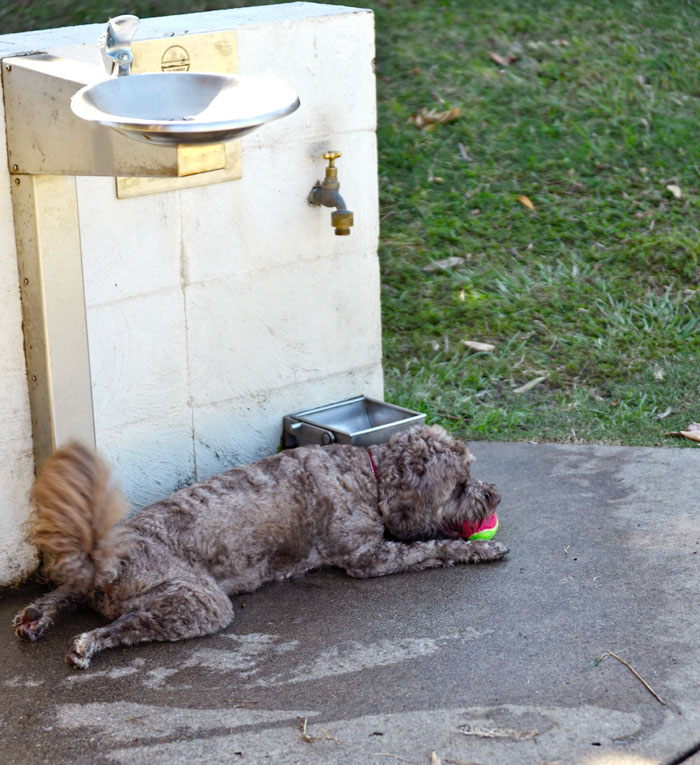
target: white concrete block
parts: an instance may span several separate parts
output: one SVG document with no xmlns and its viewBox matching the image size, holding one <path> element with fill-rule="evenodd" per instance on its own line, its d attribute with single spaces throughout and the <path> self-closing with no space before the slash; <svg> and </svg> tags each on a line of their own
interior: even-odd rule
<svg viewBox="0 0 700 765">
<path fill-rule="evenodd" d="M 239 464 L 246 464 L 276 452 L 280 446 L 282 434 L 282 419 L 284 415 L 362 394 L 383 399 L 382 367 L 378 362 L 370 366 L 293 385 L 286 385 L 229 401 L 198 407 L 194 411 L 195 447 L 198 481 Z"/>
<path fill-rule="evenodd" d="M 23 410 L 17 413 L 17 418 L 26 420 L 23 427 L 29 434 L 29 414 L 27 386 L 24 378 L 26 367 L 24 355 L 22 328 L 22 316 L 12 202 L 10 193 L 11 179 L 6 162 L 0 162 L 0 338 L 3 350 L 0 356 L 0 383 L 4 383 L 2 391 L 3 399 L 8 396 L 12 398 L 15 405 Z M 0 152 L 4 154 L 6 150 L 4 104 L 0 97 Z M 11 385 L 6 376 L 13 375 Z"/>
<path fill-rule="evenodd" d="M 247 74 L 271 74 L 285 81 L 298 92 L 302 106 L 296 113 L 268 125 L 243 139 L 254 145 L 322 138 L 332 133 L 376 129 L 376 100 L 374 70 L 374 17 L 370 10 L 309 3 L 286 4 L 199 14 L 193 14 L 142 20 L 136 39 L 146 39 L 227 29 L 237 29 L 239 72 Z M 39 50 L 101 65 L 96 42 L 105 25 L 95 25 L 0 36 L 0 57 Z"/>
<path fill-rule="evenodd" d="M 179 287 L 181 266 L 181 232 L 179 199 L 177 193 L 167 193 L 128 199 L 117 199 L 114 178 L 82 177 L 77 179 L 78 199 L 86 304 L 92 306 L 156 291 Z"/>
<path fill-rule="evenodd" d="M 38 561 L 35 549 L 25 542 L 24 523 L 30 514 L 29 492 L 34 476 L 31 430 L 22 329 L 22 320 L 9 173 L 6 161 L 0 164 L 0 342 L 2 349 L 0 356 L 0 430 L 2 437 L 0 444 L 0 586 L 15 584 L 24 578 L 36 567 Z M 6 154 L 4 106 L 0 97 L 0 154 Z"/>
<path fill-rule="evenodd" d="M 38 560 L 35 549 L 25 542 L 24 524 L 31 512 L 29 492 L 34 479 L 34 466 L 25 374 L 24 369 L 7 371 L 0 362 L 0 426 L 3 435 L 0 445 L 0 587 L 19 582 L 36 567 Z"/>
<path fill-rule="evenodd" d="M 374 253 L 349 256 L 333 256 L 190 285 L 186 289 L 191 381 L 193 402 L 197 407 L 283 385 L 305 382 L 378 362 L 381 357 L 378 263 Z"/>
<path fill-rule="evenodd" d="M 376 130 L 376 90 L 374 70 L 374 17 L 370 11 L 358 10 L 354 13 L 329 15 L 312 19 L 297 19 L 272 25 L 263 25 L 241 29 L 238 34 L 240 72 L 250 74 L 271 74 L 283 80 L 296 90 L 302 105 L 294 114 L 264 126 L 244 139 L 247 146 L 321 139 L 343 132 Z"/>
<path fill-rule="evenodd" d="M 180 289 L 126 300 L 89 309 L 87 315 L 96 433 L 130 423 L 148 421 L 156 428 L 171 424 L 176 428 L 190 421 L 184 302 Z"/>
<path fill-rule="evenodd" d="M 37 568 L 39 561 L 36 549 L 26 542 L 23 525 L 27 517 L 25 511 L 17 511 L 17 507 L 28 508 L 28 502 L 25 494 L 20 494 L 14 497 L 7 493 L 3 499 L 8 502 L 12 500 L 19 504 L 9 504 L 0 516 L 0 586 L 8 586 L 18 584 Z M 0 481 L 7 478 L 0 471 Z M 14 476 L 10 475 L 8 479 L 13 480 Z"/>
<path fill-rule="evenodd" d="M 311 20 L 328 16 L 341 16 L 351 14 L 367 14 L 366 9 L 310 2 L 290 2 L 270 5 L 147 18 L 142 19 L 136 39 L 146 39 L 229 29 L 240 29 L 251 26 L 278 24 L 301 19 Z M 72 47 L 79 46 L 94 47 L 107 22 L 107 18 L 101 23 L 0 35 L 0 56 L 16 55 L 39 50 L 58 55 L 68 55 Z"/>
<path fill-rule="evenodd" d="M 2 436 L 0 443 L 0 461 L 13 461 L 13 452 L 23 453 L 32 451 L 32 440 L 26 376 L 23 366 L 20 368 L 0 363 L 0 425 Z M 0 483 L 0 498 L 2 495 L 2 487 Z"/>
<path fill-rule="evenodd" d="M 30 514 L 29 491 L 34 479 L 34 465 L 28 407 L 26 399 L 26 379 L 23 371 L 4 374 L 0 374 L 0 424 L 3 436 L 0 446 L 0 587 L 18 583 L 36 568 L 38 561 L 35 549 L 26 542 L 24 524 Z"/>
<path fill-rule="evenodd" d="M 178 423 L 149 420 L 108 429 L 99 430 L 97 436 L 97 447 L 112 466 L 114 475 L 134 511 L 166 497 L 178 489 L 191 484 L 195 479 L 195 469 L 191 422 Z"/>
<path fill-rule="evenodd" d="M 0 356 L 0 381 L 6 373 L 20 372 L 24 375 L 26 368 L 24 354 L 22 328 L 22 316 L 14 236 L 14 230 L 12 224 L 12 209 L 10 204 L 5 205 L 0 192 L 0 337 L 2 341 L 2 352 Z M 21 382 L 22 398 L 27 399 L 26 380 Z M 3 211 L 9 213 L 9 221 L 2 215 Z M 8 221 L 10 225 L 4 225 Z"/>
<path fill-rule="evenodd" d="M 185 279 L 190 283 L 227 275 L 286 265 L 294 262 L 354 252 L 376 252 L 379 232 L 376 137 L 374 133 L 362 132 L 330 136 L 326 142 L 290 143 L 243 149 L 243 179 L 223 184 L 211 185 L 182 191 L 182 243 L 185 265 Z M 354 225 L 349 236 L 337 237 L 331 224 L 332 208 L 311 206 L 306 199 L 315 182 L 323 178 L 327 163 L 321 156 L 327 149 L 339 149 L 343 155 L 337 162 L 342 195 L 348 208 L 354 212 Z"/>
<path fill-rule="evenodd" d="M 293 115 L 266 126 L 243 139 L 243 180 L 128 200 L 117 200 L 112 178 L 79 178 L 78 195 L 97 443 L 112 461 L 134 507 L 144 506 L 199 478 L 274 451 L 279 442 L 283 414 L 361 393 L 382 398 L 381 337 L 377 249 L 378 227 L 373 15 L 365 10 L 309 3 L 286 4 L 144 20 L 137 35 L 141 39 L 236 28 L 241 73 L 272 73 L 297 89 L 303 106 Z M 33 466 L 8 170 L 0 162 L 0 337 L 6 350 L 0 358 L 0 425 L 6 438 L 0 452 L 0 585 L 27 573 L 36 562 L 33 550 L 21 541 Z M 96 42 L 104 24 L 0 37 L 0 57 L 39 49 L 99 65 Z M 324 176 L 323 152 L 332 148 L 344 152 L 338 164 L 342 194 L 356 218 L 351 237 L 336 237 L 330 224 L 331 209 L 309 207 L 306 199 L 314 182 Z M 0 150 L 4 151 L 4 121 L 0 119 Z"/>
</svg>

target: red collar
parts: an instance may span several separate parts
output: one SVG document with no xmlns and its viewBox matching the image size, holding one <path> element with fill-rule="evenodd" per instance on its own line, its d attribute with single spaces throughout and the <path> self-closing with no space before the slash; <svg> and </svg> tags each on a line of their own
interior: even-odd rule
<svg viewBox="0 0 700 765">
<path fill-rule="evenodd" d="M 367 452 L 369 460 L 371 470 L 375 479 L 377 478 L 376 465 L 375 465 L 371 451 L 368 448 Z"/>
</svg>

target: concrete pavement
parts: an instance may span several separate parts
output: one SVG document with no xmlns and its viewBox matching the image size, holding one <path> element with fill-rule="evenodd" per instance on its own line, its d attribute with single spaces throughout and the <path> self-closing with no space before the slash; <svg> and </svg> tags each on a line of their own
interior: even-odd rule
<svg viewBox="0 0 700 765">
<path fill-rule="evenodd" d="M 357 581 L 335 571 L 323 571 L 234 599 L 237 619 L 229 629 L 214 637 L 175 644 L 153 644 L 104 652 L 85 673 L 67 668 L 62 658 L 70 636 L 102 621 L 88 611 L 70 615 L 41 642 L 31 645 L 16 640 L 9 625 L 13 613 L 34 595 L 36 584 L 4 592 L 0 604 L 0 688 L 0 752 L 7 763 L 356 763 L 382 765 L 405 762 L 429 765 L 433 751 L 442 763 L 625 765 L 669 762 L 700 743 L 700 450 L 659 449 L 479 442 L 470 444 L 477 458 L 473 474 L 497 484 L 503 495 L 498 536 L 512 551 L 503 563 Z M 700 762 L 700 753 L 685 760 Z"/>
</svg>

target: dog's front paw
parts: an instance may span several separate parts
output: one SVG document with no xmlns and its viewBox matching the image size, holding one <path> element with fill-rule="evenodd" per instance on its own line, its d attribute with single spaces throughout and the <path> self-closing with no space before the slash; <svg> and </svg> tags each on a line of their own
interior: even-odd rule
<svg viewBox="0 0 700 765">
<path fill-rule="evenodd" d="M 501 559 L 510 552 L 509 548 L 497 541 L 491 540 L 474 540 L 467 543 L 472 546 L 472 551 L 470 561 L 475 563 L 482 562 L 496 561 Z"/>
<path fill-rule="evenodd" d="M 510 549 L 500 542 L 491 540 L 489 543 L 493 549 L 493 556 L 492 560 L 499 560 L 501 559 L 510 552 Z"/>
<path fill-rule="evenodd" d="M 74 638 L 65 657 L 67 664 L 72 667 L 79 669 L 86 669 L 89 667 L 91 658 L 95 650 L 94 646 L 89 636 L 89 633 L 84 633 Z"/>
<path fill-rule="evenodd" d="M 35 641 L 39 639 L 44 635 L 51 624 L 51 620 L 40 610 L 30 605 L 16 615 L 13 620 L 13 625 L 16 635 L 21 639 L 31 641 Z"/>
</svg>

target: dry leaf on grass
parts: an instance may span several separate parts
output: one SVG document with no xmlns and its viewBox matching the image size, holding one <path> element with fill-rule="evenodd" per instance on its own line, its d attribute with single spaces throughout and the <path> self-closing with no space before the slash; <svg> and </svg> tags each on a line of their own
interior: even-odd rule
<svg viewBox="0 0 700 765">
<path fill-rule="evenodd" d="M 512 53 L 504 56 L 493 51 L 488 51 L 488 55 L 490 59 L 500 67 L 505 67 L 514 62 L 518 60 L 518 56 Z"/>
<path fill-rule="evenodd" d="M 522 385 L 512 390 L 515 393 L 522 393 L 526 392 L 530 390 L 542 382 L 547 379 L 547 375 L 537 377 Z"/>
<path fill-rule="evenodd" d="M 676 184 L 667 184 L 666 188 L 674 197 L 675 199 L 680 200 L 682 197 L 682 192 L 680 187 Z"/>
<path fill-rule="evenodd" d="M 477 726 L 466 725 L 456 728 L 458 732 L 464 735 L 488 738 L 506 738 L 516 740 L 525 740 L 533 738 L 537 736 L 539 732 L 532 730 L 519 730 L 504 728 L 485 728 Z"/>
<path fill-rule="evenodd" d="M 525 195 L 519 195 L 516 200 L 528 209 L 534 211 L 535 209 L 534 205 L 530 199 Z"/>
<path fill-rule="evenodd" d="M 423 272 L 429 272 L 451 268 L 466 262 L 465 258 L 456 256 L 452 256 L 444 259 L 432 262 L 423 267 Z"/>
<path fill-rule="evenodd" d="M 439 111 L 435 109 L 431 109 L 423 108 L 419 111 L 414 113 L 409 117 L 408 121 L 414 123 L 418 129 L 423 129 L 432 130 L 437 125 L 457 120 L 461 115 L 461 110 L 457 107 L 453 107 L 445 111 Z"/>
<path fill-rule="evenodd" d="M 464 340 L 463 342 L 464 346 L 470 349 L 475 351 L 488 352 L 495 350 L 495 345 L 478 341 Z"/>
<path fill-rule="evenodd" d="M 691 423 L 684 431 L 670 432 L 666 433 L 667 436 L 674 436 L 681 437 L 698 442 L 700 442 L 700 423 Z"/>
<path fill-rule="evenodd" d="M 493 51 L 489 51 L 488 54 L 489 58 L 495 63 L 502 67 L 508 66 L 509 62 L 507 58 Z"/>
</svg>

